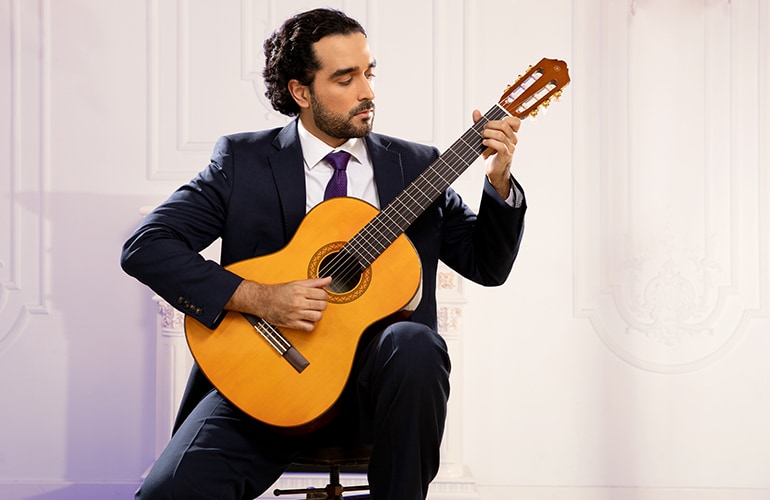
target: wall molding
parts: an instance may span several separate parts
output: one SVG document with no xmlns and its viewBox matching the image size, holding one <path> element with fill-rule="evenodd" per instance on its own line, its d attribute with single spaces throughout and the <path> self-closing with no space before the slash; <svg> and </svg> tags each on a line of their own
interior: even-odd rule
<svg viewBox="0 0 770 500">
<path fill-rule="evenodd" d="M 48 205 L 47 191 L 50 173 L 50 6 L 48 0 L 43 0 L 35 4 L 13 0 L 9 2 L 11 31 L 10 38 L 11 89 L 10 112 L 8 118 L 10 168 L 6 186 L 7 202 L 5 214 L 0 222 L 4 243 L 0 244 L 0 354 L 6 351 L 26 329 L 32 315 L 48 314 L 48 267 L 46 256 L 49 240 L 47 215 Z M 30 59 L 28 53 L 36 54 L 38 58 Z"/>
<path fill-rule="evenodd" d="M 37 498 L 97 499 L 118 498 L 130 498 L 140 485 L 140 481 L 106 482 L 42 481 L 0 481 L 0 498 L 7 500 L 27 500 Z"/>
<path fill-rule="evenodd" d="M 753 489 L 741 488 L 655 488 L 568 486 L 491 486 L 479 485 L 477 493 L 470 493 L 462 488 L 449 488 L 434 482 L 428 496 L 428 500 L 489 499 L 515 498 L 519 500 L 550 500 L 556 498 L 563 500 L 594 500 L 601 499 L 624 500 L 766 500 L 770 495 L 770 489 L 762 488 Z M 67 494 L 69 498 L 124 498 L 135 491 L 140 485 L 140 481 L 112 482 L 26 481 L 0 481 L 0 497 L 7 500 L 20 500 L 46 494 Z M 325 474 L 294 474 L 284 478 L 257 500 L 275 499 L 271 492 L 275 487 L 286 488 L 300 488 L 312 485 L 321 486 L 325 485 Z M 350 474 L 342 474 L 343 484 L 356 484 L 364 478 L 360 475 Z"/>
<path fill-rule="evenodd" d="M 263 41 L 280 21 L 280 2 L 270 1 L 239 0 L 238 7 L 239 43 L 227 50 L 239 49 L 240 81 L 253 90 L 254 101 L 245 101 L 237 106 L 230 102 L 223 105 L 229 117 L 226 123 L 216 124 L 217 133 L 194 133 L 202 122 L 196 117 L 202 113 L 197 107 L 208 104 L 194 98 L 200 75 L 193 74 L 195 65 L 205 64 L 209 55 L 196 53 L 193 43 L 197 34 L 193 26 L 194 22 L 205 15 L 203 4 L 182 0 L 175 2 L 162 2 L 158 0 L 146 0 L 147 18 L 147 179 L 151 181 L 171 181 L 184 182 L 198 171 L 214 146 L 217 135 L 242 129 L 256 130 L 285 125 L 290 119 L 273 110 L 264 93 L 261 72 L 261 50 Z M 363 2 L 338 1 L 338 7 L 355 14 L 358 19 L 367 19 L 371 1 Z M 223 78 L 219 87 L 205 89 L 209 95 L 230 98 L 228 94 L 233 88 L 244 89 L 230 78 Z M 211 107 L 202 110 L 210 115 Z M 222 16 L 234 14 L 230 11 Z"/>
<path fill-rule="evenodd" d="M 480 486 L 479 489 L 482 499 L 493 499 L 514 498 L 518 500 L 550 500 L 558 498 L 560 500 L 733 500 L 766 500 L 770 494 L 770 489 L 760 488 L 756 489 L 734 488 L 667 488 L 633 487 L 567 486 Z"/>
<path fill-rule="evenodd" d="M 752 254 L 746 249 L 767 248 L 768 213 L 761 207 L 768 192 L 758 146 L 769 132 L 760 128 L 761 119 L 756 102 L 746 102 L 760 94 L 757 82 L 768 64 L 759 43 L 760 33 L 768 29 L 767 8 L 761 9 L 758 1 L 666 4 L 639 1 L 631 13 L 625 4 L 608 0 L 574 4 L 576 39 L 587 41 L 575 47 L 576 86 L 574 138 L 574 245 L 575 251 L 574 316 L 586 318 L 607 347 L 626 362 L 644 370 L 665 373 L 690 372 L 713 363 L 734 346 L 753 318 L 768 317 L 768 268 L 768 252 Z M 658 37 L 681 36 L 680 29 L 701 30 L 703 38 L 672 50 L 660 64 L 659 85 L 640 87 L 634 73 L 653 66 L 649 58 L 658 50 L 643 24 L 658 23 Z M 661 136 L 645 143 L 640 138 L 651 126 L 644 120 L 657 105 Z M 702 79 L 689 67 L 703 65 Z M 702 141 L 689 147 L 688 135 Z M 678 116 L 673 102 L 686 108 Z M 673 60 L 678 50 L 690 56 Z M 600 269 L 599 273 L 587 274 L 585 269 Z M 759 186 L 759 192 L 752 193 L 748 186 Z M 685 120 L 691 110 L 695 119 Z M 666 215 L 661 206 L 672 207 Z"/>
</svg>

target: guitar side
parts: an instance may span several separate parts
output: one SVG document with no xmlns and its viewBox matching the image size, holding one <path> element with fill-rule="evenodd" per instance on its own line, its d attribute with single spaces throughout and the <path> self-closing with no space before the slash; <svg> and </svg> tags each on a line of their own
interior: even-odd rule
<svg viewBox="0 0 770 500">
<path fill-rule="evenodd" d="M 189 316 L 185 318 L 185 333 L 193 357 L 214 386 L 235 405 L 251 416 L 270 425 L 298 430 L 311 427 L 333 407 L 348 379 L 359 340 L 369 326 L 405 309 L 419 296 L 421 273 L 419 257 L 408 238 L 402 234 L 363 272 L 357 285 L 346 292 L 329 292 L 328 307 L 312 333 L 280 328 L 279 332 L 309 363 L 303 371 L 298 371 L 268 343 L 240 313 L 229 312 L 214 331 Z M 279 252 L 234 263 L 226 268 L 244 278 L 267 284 L 276 284 L 318 276 L 318 266 L 324 256 L 349 240 L 379 212 L 371 205 L 353 198 L 335 198 L 321 203 L 307 214 L 290 243 Z"/>
</svg>

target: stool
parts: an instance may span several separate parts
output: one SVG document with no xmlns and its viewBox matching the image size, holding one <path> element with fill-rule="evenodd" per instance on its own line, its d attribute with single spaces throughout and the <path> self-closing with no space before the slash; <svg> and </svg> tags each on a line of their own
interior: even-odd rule
<svg viewBox="0 0 770 500">
<path fill-rule="evenodd" d="M 329 472 L 330 477 L 329 484 L 323 489 L 310 487 L 303 489 L 277 489 L 273 492 L 275 496 L 291 494 L 306 494 L 306 500 L 362 500 L 371 498 L 368 494 L 349 496 L 343 496 L 343 492 L 352 491 L 365 491 L 369 490 L 369 485 L 351 486 L 343 486 L 340 482 L 340 469 L 361 471 L 365 472 L 368 465 L 371 450 L 367 448 L 347 448 L 331 447 L 316 449 L 295 459 L 293 464 L 304 470 L 315 470 L 319 468 L 326 468 Z"/>
</svg>

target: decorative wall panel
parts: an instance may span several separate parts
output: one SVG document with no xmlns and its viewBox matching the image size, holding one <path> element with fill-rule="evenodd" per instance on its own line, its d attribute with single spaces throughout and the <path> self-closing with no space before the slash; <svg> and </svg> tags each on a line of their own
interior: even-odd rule
<svg viewBox="0 0 770 500">
<path fill-rule="evenodd" d="M 759 106 L 768 66 L 767 44 L 759 44 L 760 25 L 768 26 L 767 6 L 760 2 L 638 0 L 631 3 L 601 0 L 575 6 L 577 36 L 590 41 L 575 54 L 576 94 L 574 209 L 575 278 L 574 313 L 587 318 L 606 345 L 627 362 L 650 371 L 671 372 L 695 370 L 722 356 L 737 340 L 753 317 L 767 316 L 768 259 L 767 244 L 767 159 L 762 138 L 768 137 L 766 112 Z"/>
<path fill-rule="evenodd" d="M 171 2 L 148 0 L 148 151 L 148 178 L 152 180 L 170 180 L 185 181 L 204 166 L 217 138 L 223 134 L 281 126 L 289 120 L 273 110 L 265 97 L 261 74 L 263 62 L 262 43 L 282 20 L 301 10 L 302 2 L 292 2 L 243 0 L 239 2 L 193 2 L 186 0 Z M 349 10 L 362 21 L 366 21 L 366 3 L 354 2 Z M 348 2 L 330 2 L 329 7 L 343 8 Z M 305 1 L 308 9 L 315 3 Z"/>
<path fill-rule="evenodd" d="M 47 313 L 46 296 L 47 285 L 46 258 L 48 238 L 46 216 L 46 190 L 49 167 L 49 59 L 48 2 L 31 3 L 16 0 L 4 4 L 2 22 L 7 28 L 9 44 L 2 57 L 8 59 L 3 63 L 12 70 L 1 77 L 2 94 L 9 96 L 9 113 L 3 113 L 0 125 L 5 132 L 1 134 L 0 150 L 4 152 L 3 163 L 9 167 L 0 170 L 0 278 L 0 353 L 10 348 L 11 342 L 24 332 L 31 315 Z"/>
</svg>

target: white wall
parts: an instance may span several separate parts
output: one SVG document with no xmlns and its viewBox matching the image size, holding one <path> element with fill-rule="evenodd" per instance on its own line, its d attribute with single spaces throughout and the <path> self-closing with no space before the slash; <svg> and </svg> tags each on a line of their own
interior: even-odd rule
<svg viewBox="0 0 770 500">
<path fill-rule="evenodd" d="M 334 1 L 2 0 L 0 10 L 0 155 L 0 386 L 0 498 L 77 499 L 128 497 L 155 454 L 155 310 L 151 292 L 120 272 L 119 248 L 138 222 L 140 207 L 156 204 L 205 165 L 218 135 L 285 123 L 267 107 L 259 79 L 262 39 L 288 14 L 314 5 L 342 6 L 366 26 L 377 61 L 378 130 L 446 147 L 468 127 L 473 107 L 486 111 L 525 67 L 546 56 L 567 60 L 573 80 L 561 102 L 523 128 L 514 166 L 530 203 L 524 244 L 510 281 L 499 289 L 482 289 L 464 282 L 463 331 L 453 354 L 461 368 L 453 377 L 461 399 L 452 417 L 462 425 L 461 456 L 476 498 L 672 500 L 770 498 L 769 255 L 770 195 L 770 4 L 763 0 L 560 0 Z M 472 205 L 478 200 L 482 171 L 476 164 L 454 185 Z"/>
</svg>

